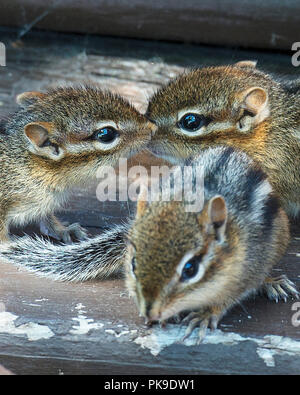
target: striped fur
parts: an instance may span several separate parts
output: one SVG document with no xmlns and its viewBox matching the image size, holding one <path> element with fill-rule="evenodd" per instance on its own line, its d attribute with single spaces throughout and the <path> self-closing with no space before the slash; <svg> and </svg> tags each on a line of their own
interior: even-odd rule
<svg viewBox="0 0 300 395">
<path fill-rule="evenodd" d="M 274 223 L 279 214 L 280 206 L 265 175 L 257 165 L 244 153 L 235 150 L 229 147 L 217 147 L 206 150 L 194 161 L 186 162 L 194 168 L 200 165 L 204 170 L 205 201 L 216 195 L 222 195 L 226 202 L 230 218 L 240 230 L 240 236 L 243 237 L 249 259 L 257 265 L 259 254 L 267 259 L 271 253 L 265 247 L 272 242 Z M 121 271 L 126 247 L 126 237 L 129 225 L 115 226 L 112 230 L 103 233 L 99 236 L 86 241 L 71 245 L 54 245 L 50 242 L 36 238 L 25 237 L 16 239 L 12 244 L 0 245 L 0 258 L 21 266 L 41 275 L 64 281 L 83 281 L 95 278 L 104 278 Z M 155 219 L 155 207 L 167 208 L 169 203 L 154 202 L 151 206 L 154 210 L 148 212 L 149 223 L 143 231 L 136 236 L 140 239 L 144 237 L 145 249 L 149 240 L 148 227 Z M 178 243 L 182 242 L 180 237 L 187 237 L 186 230 L 178 229 Z M 153 235 L 149 239 L 158 238 L 158 242 L 162 243 L 161 234 Z M 188 239 L 193 238 L 194 231 L 192 227 Z M 177 233 L 176 226 L 180 227 L 180 222 L 175 221 L 175 229 Z M 261 252 L 259 246 L 263 246 Z M 136 232 L 134 226 L 132 231 Z M 252 254 L 254 248 L 256 253 Z"/>
<path fill-rule="evenodd" d="M 195 168 L 202 167 L 204 175 L 204 205 L 200 212 L 191 212 L 186 210 L 187 202 L 174 199 L 168 202 L 155 201 L 139 206 L 138 214 L 128 234 L 130 247 L 126 259 L 126 281 L 130 294 L 134 297 L 141 315 L 145 316 L 148 321 L 164 321 L 185 311 L 192 311 L 190 325 L 187 330 L 188 335 L 198 324 L 204 330 L 211 322 L 216 327 L 218 320 L 235 304 L 260 289 L 268 289 L 268 295 L 272 294 L 283 299 L 290 295 L 297 296 L 298 292 L 288 280 L 282 277 L 278 283 L 273 279 L 266 280 L 272 268 L 284 254 L 289 240 L 289 228 L 287 216 L 280 206 L 278 198 L 274 192 L 265 174 L 257 164 L 243 152 L 224 146 L 204 150 L 195 160 L 185 163 Z M 190 185 L 196 186 L 195 171 L 188 174 Z M 184 278 L 183 269 L 194 271 Z"/>
<path fill-rule="evenodd" d="M 12 243 L 0 244 L 0 257 L 5 260 L 39 275 L 60 281 L 79 282 L 95 279 L 104 279 L 121 274 L 123 270 L 123 260 L 126 247 L 125 241 L 128 228 L 128 225 L 118 225 L 96 237 L 82 242 L 69 245 L 55 245 L 48 241 L 37 237 L 33 238 L 27 236 L 19 238 L 15 238 Z"/>
</svg>

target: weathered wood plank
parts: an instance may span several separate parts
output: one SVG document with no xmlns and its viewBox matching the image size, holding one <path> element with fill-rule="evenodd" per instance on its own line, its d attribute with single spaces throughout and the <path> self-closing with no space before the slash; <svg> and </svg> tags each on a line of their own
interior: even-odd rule
<svg viewBox="0 0 300 395">
<path fill-rule="evenodd" d="M 257 0 L 245 0 L 241 1 L 227 0 L 221 2 L 216 0 L 207 0 L 203 1 L 187 0 L 183 2 L 168 0 L 154 0 L 150 2 L 145 0 L 117 0 L 113 1 L 97 0 L 82 1 L 78 0 L 59 0 L 47 2 L 40 0 L 12 0 L 1 6 L 0 25 L 19 27 L 19 36 L 26 34 L 33 26 L 57 31 L 87 33 L 138 38 L 178 41 L 207 44 L 290 50 L 293 42 L 297 40 L 299 29 L 300 6 L 297 0 L 284 1 L 276 0 L 265 2 Z"/>
<path fill-rule="evenodd" d="M 280 349 L 276 343 L 298 333 L 291 334 L 291 303 L 276 305 L 259 298 L 256 302 L 250 301 L 234 309 L 221 323 L 222 332 L 218 333 L 217 344 L 213 338 L 208 337 L 208 342 L 200 346 L 188 346 L 176 344 L 182 334 L 182 327 L 169 325 L 165 330 L 157 328 L 147 329 L 137 314 L 133 301 L 129 299 L 121 280 L 75 284 L 56 283 L 16 269 L 9 265 L 2 264 L 0 278 L 1 300 L 2 309 L 8 313 L 0 312 L 0 362 L 17 373 L 22 374 L 34 372 L 40 374 L 47 372 L 47 365 L 49 374 L 102 373 L 162 374 L 225 373 L 299 373 L 300 359 L 293 344 L 288 340 L 295 349 Z M 267 358 L 258 355 L 258 351 L 267 351 L 269 347 L 274 353 L 274 366 L 267 366 Z M 273 335 L 273 345 L 262 339 L 266 335 Z M 170 334 L 175 338 L 168 343 Z M 144 342 L 145 350 L 139 345 Z M 49 338 L 46 331 L 51 331 Z M 156 355 L 157 346 L 160 352 Z"/>
</svg>

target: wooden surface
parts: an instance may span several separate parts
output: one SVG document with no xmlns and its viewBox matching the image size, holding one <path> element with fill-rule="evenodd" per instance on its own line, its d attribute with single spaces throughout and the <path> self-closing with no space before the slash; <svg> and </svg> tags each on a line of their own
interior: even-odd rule
<svg viewBox="0 0 300 395">
<path fill-rule="evenodd" d="M 20 37 L 24 35 L 33 27 L 57 31 L 87 33 L 126 37 L 165 40 L 206 44 L 238 46 L 259 48 L 291 50 L 291 44 L 299 39 L 300 5 L 298 0 L 271 0 L 263 2 L 259 0 L 204 0 L 200 1 L 194 0 L 177 1 L 171 0 L 104 0 L 51 0 L 46 2 L 42 0 L 3 0 L 1 4 L 0 25 L 11 26 L 17 26 Z"/>
<path fill-rule="evenodd" d="M 28 273 L 2 262 L 0 270 L 0 364 L 17 374 L 205 374 L 217 373 L 234 374 L 300 374 L 300 328 L 292 319 L 297 310 L 292 310 L 295 300 L 276 304 L 258 296 L 243 303 L 227 314 L 221 322 L 216 336 L 210 333 L 203 345 L 197 346 L 193 345 L 195 338 L 185 344 L 176 343 L 184 329 L 181 325 L 169 324 L 165 330 L 155 327 L 150 329 L 144 326 L 143 320 L 139 318 L 133 301 L 129 299 L 122 280 L 76 284 L 57 283 Z M 20 92 L 30 90 L 41 90 L 59 84 L 81 83 L 88 80 L 121 93 L 132 101 L 141 111 L 146 108 L 148 98 L 155 89 L 188 66 L 229 63 L 244 59 L 257 59 L 264 69 L 294 78 L 299 75 L 299 71 L 292 67 L 288 56 L 269 53 L 225 50 L 198 46 L 144 42 L 133 40 L 66 35 L 32 32 L 19 41 L 15 31 L 2 31 L 1 38 L 7 45 L 7 68 L 0 68 L 0 112 L 3 117 L 15 109 L 14 96 Z M 100 233 L 101 229 L 134 214 L 134 204 L 113 202 L 99 203 L 95 197 L 96 181 L 87 190 L 74 190 L 74 197 L 60 217 L 71 222 L 78 221 L 89 230 L 91 235 Z M 278 274 L 284 272 L 300 287 L 300 231 L 299 222 L 292 225 L 292 240 L 286 256 L 274 272 Z M 37 232 L 37 228 L 15 229 L 16 234 Z M 142 156 L 136 160 L 149 162 L 153 158 Z"/>
</svg>

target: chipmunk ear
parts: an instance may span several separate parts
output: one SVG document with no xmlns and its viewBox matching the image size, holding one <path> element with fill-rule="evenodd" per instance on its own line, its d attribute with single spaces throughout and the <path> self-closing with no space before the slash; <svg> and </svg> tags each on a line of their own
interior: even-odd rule
<svg viewBox="0 0 300 395">
<path fill-rule="evenodd" d="M 237 124 L 238 128 L 241 132 L 248 132 L 251 128 L 264 121 L 270 115 L 269 106 L 268 94 L 264 88 L 258 87 L 251 87 L 241 92 L 238 96 L 239 107 L 244 110 L 244 114 L 239 120 Z"/>
<path fill-rule="evenodd" d="M 32 104 L 39 99 L 44 97 L 46 96 L 44 93 L 32 91 L 33 92 L 25 92 L 18 95 L 17 94 L 16 100 L 17 104 L 24 108 Z"/>
<path fill-rule="evenodd" d="M 240 61 L 235 63 L 234 66 L 242 68 L 256 68 L 257 62 L 258 61 L 245 60 L 244 61 Z"/>
<path fill-rule="evenodd" d="M 223 197 L 219 195 L 215 195 L 208 203 L 207 212 L 208 224 L 208 228 L 212 226 L 216 235 L 216 239 L 221 242 L 223 242 L 225 238 L 225 234 L 227 222 L 227 210 L 226 203 Z"/>
<path fill-rule="evenodd" d="M 64 154 L 62 148 L 55 143 L 51 142 L 50 138 L 53 127 L 52 123 L 42 122 L 34 122 L 26 125 L 24 129 L 24 132 L 30 142 L 30 151 L 38 155 L 42 156 L 47 157 L 53 160 L 57 160 L 61 159 Z"/>
<path fill-rule="evenodd" d="M 140 192 L 138 197 L 136 214 L 136 218 L 138 218 L 142 217 L 149 205 L 148 198 L 148 189 L 146 185 L 145 184 L 141 184 L 140 187 Z"/>
</svg>

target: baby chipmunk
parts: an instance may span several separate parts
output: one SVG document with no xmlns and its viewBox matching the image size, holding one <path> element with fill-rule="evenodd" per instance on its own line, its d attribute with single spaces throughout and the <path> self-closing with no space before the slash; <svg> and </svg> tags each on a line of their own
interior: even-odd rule
<svg viewBox="0 0 300 395">
<path fill-rule="evenodd" d="M 45 93 L 27 92 L 16 97 L 20 108 L 8 121 L 0 135 L 1 178 L 0 195 L 0 242 L 9 241 L 9 228 L 11 224 L 19 225 L 34 221 L 42 221 L 49 234 L 68 243 L 72 238 L 85 239 L 88 234 L 76 223 L 65 228 L 54 215 L 54 211 L 62 207 L 65 202 L 72 187 L 85 182 L 95 175 L 99 166 L 116 165 L 118 158 L 128 157 L 147 144 L 156 127 L 137 111 L 124 99 L 111 93 L 102 91 L 95 87 L 71 87 L 52 89 Z"/>
<path fill-rule="evenodd" d="M 14 242 L 0 245 L 0 258 L 52 279 L 64 281 L 83 281 L 96 278 L 101 279 L 114 275 L 125 274 L 127 288 L 136 301 L 139 312 L 150 322 L 158 321 L 163 322 L 172 317 L 187 313 L 185 320 L 188 324 L 185 337 L 190 335 L 195 327 L 199 326 L 199 342 L 204 338 L 207 327 L 216 328 L 219 321 L 230 308 L 250 295 L 259 291 L 264 292 L 270 300 L 286 300 L 289 296 L 298 297 L 298 292 L 292 282 L 284 275 L 273 278 L 271 271 L 285 253 L 289 240 L 289 225 L 287 216 L 265 173 L 251 158 L 242 151 L 226 146 L 204 149 L 196 159 L 186 161 L 185 165 L 192 167 L 193 172 L 184 172 L 184 167 L 180 168 L 184 186 L 201 193 L 197 186 L 197 169 L 201 169 L 203 176 L 202 192 L 203 204 L 196 210 L 190 210 L 190 201 L 177 199 L 176 193 L 167 202 L 155 198 L 148 202 L 143 191 L 138 201 L 136 219 L 131 223 L 117 225 L 95 237 L 72 245 L 54 245 L 48 241 L 29 237 L 16 238 Z"/>
<path fill-rule="evenodd" d="M 144 191 L 138 200 L 136 217 L 128 233 L 128 249 L 126 259 L 126 284 L 138 307 L 140 314 L 146 318 L 148 322 L 165 321 L 182 313 L 188 313 L 184 319 L 188 324 L 184 339 L 199 325 L 199 342 L 201 342 L 208 327 L 214 329 L 227 310 L 251 294 L 261 290 L 272 300 L 287 299 L 289 295 L 298 297 L 298 293 L 293 283 L 284 276 L 273 278 L 270 273 L 273 266 L 278 263 L 285 251 L 289 241 L 289 228 L 288 219 L 264 172 L 244 153 L 229 147 L 219 147 L 204 150 L 190 165 L 195 169 L 200 166 L 204 172 L 204 207 L 198 212 L 191 212 L 186 209 L 187 202 L 178 200 L 148 202 Z M 195 183 L 194 177 L 190 185 Z"/>
<path fill-rule="evenodd" d="M 231 66 L 221 66 L 196 69 L 179 76 L 163 87 L 151 98 L 147 112 L 147 116 L 156 123 L 159 129 L 151 141 L 149 148 L 156 156 L 162 157 L 174 164 L 179 164 L 187 158 L 199 155 L 201 150 L 218 145 L 227 145 L 242 150 L 259 163 L 278 195 L 284 208 L 289 215 L 294 216 L 298 214 L 300 207 L 300 80 L 293 82 L 283 82 L 277 81 L 267 74 L 255 68 L 256 62 L 243 61 Z"/>
<path fill-rule="evenodd" d="M 279 199 L 281 206 L 291 215 L 297 214 L 300 201 L 300 97 L 300 83 L 279 83 L 266 74 L 256 69 L 253 62 L 245 61 L 231 66 L 213 67 L 195 70 L 178 77 L 157 92 L 150 101 L 146 116 L 155 122 L 157 129 L 148 146 L 153 153 L 176 164 L 185 163 L 187 158 L 200 157 L 209 147 L 225 146 L 242 151 L 259 164 Z M 44 240 L 25 237 L 20 238 L 8 245 L 0 246 L 0 257 L 40 274 L 57 280 L 68 281 L 81 281 L 106 277 L 112 274 L 122 273 L 128 225 L 116 226 L 96 237 L 73 245 L 71 250 L 66 246 L 54 245 Z M 236 182 L 234 191 L 236 195 L 232 192 L 231 198 L 239 199 L 240 193 Z M 278 249 L 283 248 L 287 242 L 278 240 Z M 240 208 L 239 218 L 244 215 L 244 207 Z M 271 251 L 267 243 L 264 250 Z M 266 205 L 265 219 L 269 212 Z M 229 188 L 231 183 L 230 178 L 227 182 Z"/>
</svg>

